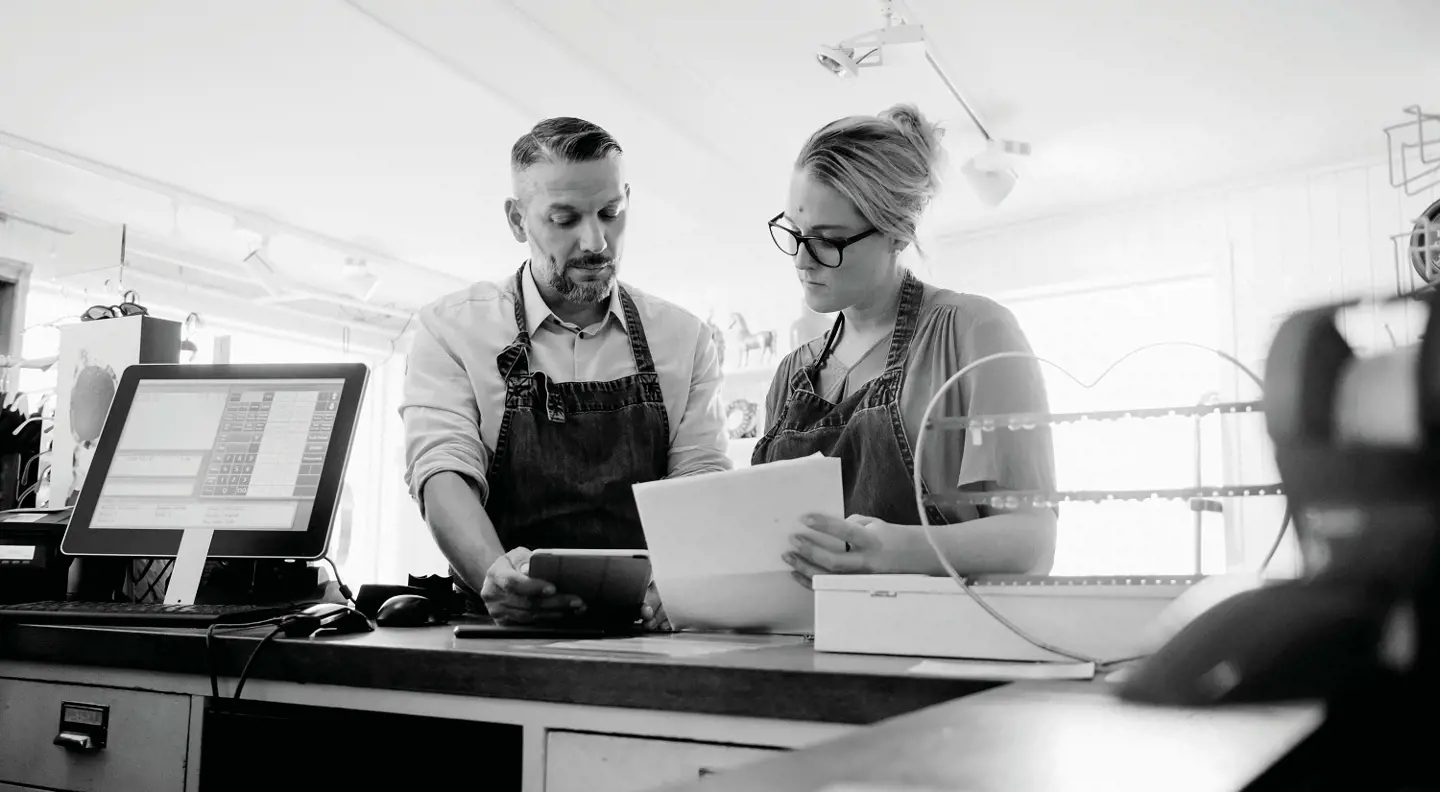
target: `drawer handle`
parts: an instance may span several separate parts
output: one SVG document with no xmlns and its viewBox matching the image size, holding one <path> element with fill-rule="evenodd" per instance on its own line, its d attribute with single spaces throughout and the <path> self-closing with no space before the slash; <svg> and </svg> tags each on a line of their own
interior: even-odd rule
<svg viewBox="0 0 1440 792">
<path fill-rule="evenodd" d="M 93 753 L 98 751 L 99 747 L 95 742 L 91 735 L 72 731 L 60 731 L 54 738 L 53 743 L 64 748 L 68 751 L 80 753 Z"/>
</svg>

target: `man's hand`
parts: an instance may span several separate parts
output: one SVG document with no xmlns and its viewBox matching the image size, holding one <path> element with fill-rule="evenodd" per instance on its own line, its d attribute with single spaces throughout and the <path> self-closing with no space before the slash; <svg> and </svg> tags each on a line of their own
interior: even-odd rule
<svg viewBox="0 0 1440 792">
<path fill-rule="evenodd" d="M 807 516 L 803 522 L 811 531 L 794 534 L 791 538 L 792 549 L 781 557 L 793 570 L 792 574 L 805 588 L 810 588 L 812 576 L 824 574 L 867 574 L 905 572 L 904 564 L 914 532 L 906 526 L 897 526 L 872 517 L 855 515 L 844 520 L 819 514 Z"/>
<path fill-rule="evenodd" d="M 645 629 L 652 631 L 671 631 L 672 627 L 665 612 L 655 585 L 651 583 L 646 592 L 645 603 L 642 609 L 642 617 Z"/>
<path fill-rule="evenodd" d="M 566 616 L 584 614 L 584 602 L 576 596 L 558 594 L 550 582 L 527 577 L 528 563 L 532 550 L 520 546 L 498 558 L 487 572 L 480 594 L 492 619 L 499 624 L 526 624 L 559 620 Z"/>
</svg>

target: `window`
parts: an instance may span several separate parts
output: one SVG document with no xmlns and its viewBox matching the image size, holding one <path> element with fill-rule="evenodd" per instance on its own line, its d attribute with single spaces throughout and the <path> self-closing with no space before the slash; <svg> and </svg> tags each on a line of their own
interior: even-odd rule
<svg viewBox="0 0 1440 792">
<path fill-rule="evenodd" d="M 1213 279 L 1197 278 L 1039 298 L 1002 300 L 1018 317 L 1037 355 L 1061 365 L 1085 384 L 1078 384 L 1058 368 L 1042 363 L 1053 413 L 1185 405 L 1218 398 L 1228 365 L 1211 352 L 1174 345 L 1138 352 L 1090 387 L 1086 387 L 1123 355 L 1149 343 L 1178 341 L 1218 348 L 1217 295 Z M 1223 474 L 1222 419 L 1212 416 L 1201 420 L 1176 418 L 1080 423 L 1054 427 L 1058 487 L 1063 490 L 1101 490 L 1190 487 L 1202 479 L 1206 485 L 1219 485 Z M 1179 501 L 1065 504 L 1061 509 L 1054 574 L 1187 574 L 1194 571 L 1196 513 Z M 1205 572 L 1223 571 L 1225 562 L 1225 520 L 1222 514 L 1199 512 Z"/>
</svg>

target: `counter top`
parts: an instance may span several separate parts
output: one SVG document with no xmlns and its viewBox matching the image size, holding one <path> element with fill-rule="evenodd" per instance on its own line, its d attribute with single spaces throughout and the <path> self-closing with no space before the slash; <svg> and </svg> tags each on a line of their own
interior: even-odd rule
<svg viewBox="0 0 1440 792">
<path fill-rule="evenodd" d="M 254 661 L 251 678 L 393 690 L 843 724 L 870 724 L 994 687 L 1001 683 L 919 676 L 909 673 L 917 659 L 818 653 L 802 639 L 785 637 L 715 638 L 750 643 L 732 651 L 685 657 L 562 649 L 552 640 L 456 639 L 448 626 L 403 629 L 378 627 L 373 633 L 271 641 Z M 187 629 L 0 624 L 0 660 L 106 667 L 207 676 L 210 672 L 203 631 Z M 216 667 L 223 676 L 235 677 L 264 631 L 216 636 Z"/>
<path fill-rule="evenodd" d="M 1126 703 L 1108 694 L 1103 684 L 1083 682 L 1029 682 L 1007 685 L 895 719 L 818 746 L 708 777 L 700 784 L 674 788 L 696 792 L 784 790 L 792 792 L 860 792 L 959 790 L 969 792 L 1064 792 L 1074 791 L 1137 792 L 1163 789 L 1184 792 L 1216 792 L 1245 789 L 1316 730 L 1324 717 L 1320 704 L 1202 709 L 1163 708 Z"/>
</svg>

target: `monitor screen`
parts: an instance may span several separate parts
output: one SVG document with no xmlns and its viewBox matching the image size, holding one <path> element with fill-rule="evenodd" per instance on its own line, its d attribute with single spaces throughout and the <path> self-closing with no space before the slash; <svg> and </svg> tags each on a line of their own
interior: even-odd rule
<svg viewBox="0 0 1440 792">
<path fill-rule="evenodd" d="M 309 526 L 345 383 L 344 379 L 140 379 L 89 524 L 92 529 L 171 529 L 210 528 L 219 530 L 305 532 Z"/>
</svg>

